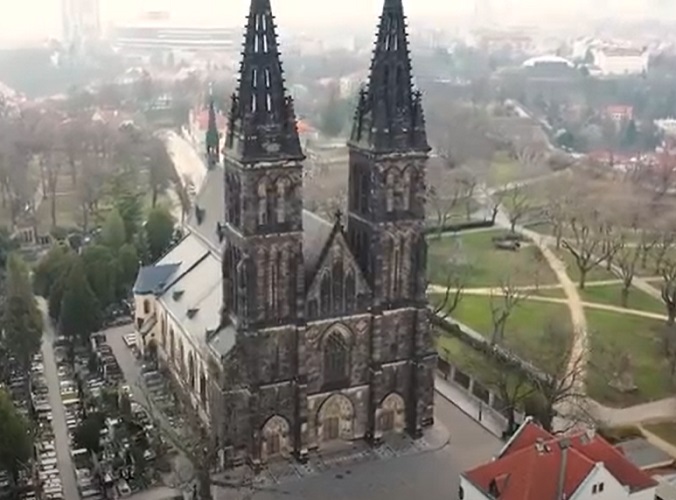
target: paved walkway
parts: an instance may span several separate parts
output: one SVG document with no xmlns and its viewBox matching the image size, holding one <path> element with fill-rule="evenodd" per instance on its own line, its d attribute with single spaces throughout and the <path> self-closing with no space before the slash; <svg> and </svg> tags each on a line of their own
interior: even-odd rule
<svg viewBox="0 0 676 500">
<path fill-rule="evenodd" d="M 436 377 L 435 382 L 435 389 L 437 393 L 445 399 L 452 403 L 468 416 L 474 420 L 496 437 L 501 438 L 504 430 L 506 429 L 506 420 L 503 418 L 498 418 L 492 410 L 471 396 L 451 382 L 447 381 L 440 377 Z"/>
<path fill-rule="evenodd" d="M 79 500 L 80 496 L 75 475 L 75 469 L 72 462 L 69 438 L 64 409 L 60 391 L 60 383 L 53 343 L 56 337 L 51 320 L 46 312 L 47 308 L 46 302 L 38 297 L 38 304 L 43 316 L 44 330 L 42 344 L 42 350 L 44 361 L 44 371 L 49 393 L 49 400 L 52 411 L 52 422 L 55 438 L 55 445 L 57 460 L 65 498 L 69 500 Z"/>
</svg>

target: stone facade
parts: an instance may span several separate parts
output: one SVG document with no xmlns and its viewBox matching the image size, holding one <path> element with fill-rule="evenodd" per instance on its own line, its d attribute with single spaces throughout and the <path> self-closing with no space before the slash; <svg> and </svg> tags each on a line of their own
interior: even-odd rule
<svg viewBox="0 0 676 500">
<path fill-rule="evenodd" d="M 247 30 L 239 87 L 233 96 L 225 147 L 225 221 L 219 229 L 223 242 L 223 323 L 236 329 L 236 344 L 223 358 L 219 415 L 214 417 L 228 460 L 261 463 L 278 456 L 294 455 L 301 460 L 308 451 L 358 439 L 379 440 L 385 433 L 407 431 L 417 437 L 433 420 L 433 376 L 436 360 L 427 314 L 425 291 L 424 178 L 428 151 L 419 94 L 412 91 L 402 0 L 386 0 L 368 88 L 361 97 L 350 148 L 349 210 L 346 227 L 340 213 L 324 236 L 304 223 L 302 189 L 303 156 L 298 141 L 291 99 L 286 96 L 269 0 L 253 0 Z M 368 122 L 371 134 L 361 133 Z"/>
</svg>

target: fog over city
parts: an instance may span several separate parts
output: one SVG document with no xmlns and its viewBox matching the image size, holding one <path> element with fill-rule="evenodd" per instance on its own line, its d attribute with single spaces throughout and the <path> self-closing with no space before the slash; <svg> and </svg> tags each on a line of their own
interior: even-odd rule
<svg viewBox="0 0 676 500">
<path fill-rule="evenodd" d="M 572 0 L 565 2 L 546 2 L 539 0 L 468 0 L 462 1 L 417 0 L 405 2 L 406 13 L 411 19 L 440 27 L 446 23 L 472 23 L 477 22 L 506 25 L 564 26 L 578 24 L 586 17 L 590 19 L 612 19 L 624 21 L 638 21 L 644 19 L 673 19 L 676 14 L 676 3 L 668 0 Z M 168 11 L 174 24 L 239 26 L 248 8 L 248 3 L 244 0 L 101 0 L 101 21 L 104 28 L 122 22 L 138 21 L 144 11 Z M 288 27 L 334 26 L 339 23 L 348 23 L 342 29 L 350 30 L 350 23 L 363 30 L 378 11 L 380 2 L 376 0 L 343 0 L 338 2 L 303 0 L 275 0 L 273 5 L 281 24 Z M 3 0 L 3 14 L 0 18 L 0 40 L 36 40 L 59 35 L 61 28 L 61 0 L 25 0 L 18 2 Z"/>
</svg>

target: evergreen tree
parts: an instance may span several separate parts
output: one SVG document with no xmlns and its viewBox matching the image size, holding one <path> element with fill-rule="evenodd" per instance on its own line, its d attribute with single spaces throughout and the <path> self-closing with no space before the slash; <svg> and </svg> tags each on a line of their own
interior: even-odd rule
<svg viewBox="0 0 676 500">
<path fill-rule="evenodd" d="M 42 319 L 32 292 L 27 267 L 18 255 L 11 254 L 7 262 L 7 295 L 2 308 L 2 327 L 5 334 L 5 344 L 9 351 L 20 363 L 25 370 L 29 369 L 32 356 L 38 352 L 40 347 L 43 326 Z"/>
<path fill-rule="evenodd" d="M 135 246 L 131 244 L 125 244 L 120 250 L 118 257 L 118 298 L 125 298 L 128 294 L 136 278 L 139 267 L 139 258 Z"/>
<path fill-rule="evenodd" d="M 622 146 L 626 149 L 632 149 L 636 147 L 638 138 L 638 132 L 636 124 L 632 118 L 628 123 L 625 129 L 624 134 L 622 141 Z"/>
<path fill-rule="evenodd" d="M 16 484 L 18 478 L 18 474 L 24 464 L 30 459 L 32 452 L 32 440 L 29 426 L 23 417 L 18 413 L 6 391 L 0 389 L 0 469 L 8 471 Z"/>
<path fill-rule="evenodd" d="M 150 259 L 154 262 L 162 256 L 171 244 L 173 238 L 175 222 L 168 209 L 162 206 L 158 206 L 151 210 L 145 226 L 146 237 L 147 239 Z"/>
<path fill-rule="evenodd" d="M 87 280 L 82 262 L 76 261 L 71 268 L 65 281 L 65 286 L 59 316 L 59 330 L 68 337 L 83 342 L 87 341 L 91 333 L 97 331 L 101 325 L 101 315 L 100 305 Z"/>
<path fill-rule="evenodd" d="M 103 244 L 107 246 L 111 251 L 117 253 L 121 247 L 125 244 L 127 237 L 124 221 L 117 209 L 113 209 L 108 214 L 102 228 L 101 237 Z"/>
<path fill-rule="evenodd" d="M 108 247 L 101 245 L 91 245 L 86 248 L 82 254 L 82 258 L 87 279 L 102 308 L 106 307 L 114 302 L 118 275 L 118 271 L 115 257 L 112 251 Z"/>
<path fill-rule="evenodd" d="M 66 246 L 60 244 L 52 246 L 47 254 L 41 259 L 34 272 L 34 289 L 36 294 L 46 298 L 50 296 L 51 289 L 57 281 L 65 269 L 67 269 L 74 256 L 73 252 Z"/>
</svg>

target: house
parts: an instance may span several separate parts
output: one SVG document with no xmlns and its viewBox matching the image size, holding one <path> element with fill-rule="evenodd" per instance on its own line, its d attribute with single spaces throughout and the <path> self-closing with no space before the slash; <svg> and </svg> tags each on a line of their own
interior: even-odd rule
<svg viewBox="0 0 676 500">
<path fill-rule="evenodd" d="M 633 106 L 627 105 L 610 105 L 605 108 L 605 115 L 616 123 L 621 123 L 629 121 L 633 119 Z"/>
<path fill-rule="evenodd" d="M 627 459 L 622 451 L 591 431 L 583 431 L 561 436 L 554 436 L 537 425 L 531 419 L 527 419 L 518 431 L 506 444 L 494 460 L 462 474 L 459 498 L 465 500 L 615 500 L 655 500 L 657 482 Z"/>
</svg>

